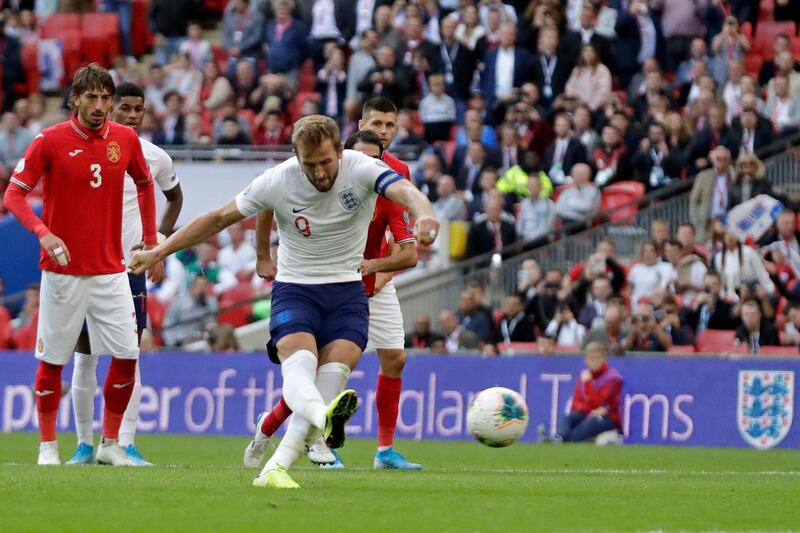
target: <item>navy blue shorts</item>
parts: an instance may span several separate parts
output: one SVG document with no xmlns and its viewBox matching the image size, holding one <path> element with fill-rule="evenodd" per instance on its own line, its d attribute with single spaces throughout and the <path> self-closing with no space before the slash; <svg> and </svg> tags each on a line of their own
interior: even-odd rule
<svg viewBox="0 0 800 533">
<path fill-rule="evenodd" d="M 303 332 L 310 333 L 315 337 L 318 349 L 323 347 L 335 340 L 348 340 L 356 344 L 363 352 L 368 340 L 369 310 L 368 300 L 362 281 L 313 285 L 278 282 L 273 282 L 270 327 L 271 339 L 267 346 L 270 360 L 279 365 L 276 347 L 281 338 L 294 333 Z"/>
<path fill-rule="evenodd" d="M 128 274 L 129 283 L 133 297 L 134 306 L 136 317 L 137 330 L 140 334 L 147 326 L 147 301 L 146 276 L 144 273 L 139 275 Z M 88 329 L 85 320 L 82 329 L 82 333 L 88 333 Z"/>
</svg>

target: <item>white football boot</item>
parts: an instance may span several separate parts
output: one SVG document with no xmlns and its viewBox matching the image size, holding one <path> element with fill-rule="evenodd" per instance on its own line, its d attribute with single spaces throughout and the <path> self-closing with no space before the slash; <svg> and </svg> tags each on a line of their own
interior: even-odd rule
<svg viewBox="0 0 800 533">
<path fill-rule="evenodd" d="M 103 439 L 98 448 L 96 459 L 99 464 L 103 464 L 115 466 L 137 466 L 137 463 L 127 455 L 124 449 L 120 446 L 116 440 L 109 440 Z"/>
<path fill-rule="evenodd" d="M 262 462 L 268 446 L 271 441 L 271 437 L 263 434 L 260 429 L 264 420 L 270 411 L 264 411 L 259 416 L 256 422 L 255 429 L 255 433 L 253 438 L 245 449 L 243 459 L 244 466 L 248 468 L 258 468 Z"/>
</svg>

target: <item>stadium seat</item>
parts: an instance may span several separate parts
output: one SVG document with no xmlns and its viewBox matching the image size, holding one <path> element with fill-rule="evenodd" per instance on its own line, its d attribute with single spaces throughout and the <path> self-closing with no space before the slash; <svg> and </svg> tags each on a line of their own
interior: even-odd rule
<svg viewBox="0 0 800 533">
<path fill-rule="evenodd" d="M 119 17 L 114 13 L 87 13 L 83 15 L 81 30 L 82 37 L 81 42 L 81 50 L 84 61 L 91 62 L 96 62 L 102 65 L 110 65 L 112 61 L 120 52 Z"/>
<path fill-rule="evenodd" d="M 44 39 L 60 39 L 64 32 L 81 30 L 81 18 L 79 14 L 71 13 L 53 13 L 44 20 L 41 29 L 41 37 Z"/>
<path fill-rule="evenodd" d="M 301 66 L 299 73 L 299 81 L 298 92 L 313 92 L 316 84 L 316 74 L 314 70 L 314 65 L 312 59 L 306 59 Z"/>
<path fill-rule="evenodd" d="M 234 287 L 222 293 L 219 298 L 219 310 L 217 320 L 218 324 L 229 324 L 235 327 L 239 327 L 248 324 L 250 320 L 252 305 L 252 300 L 254 296 L 253 288 L 249 281 L 245 281 L 238 284 Z"/>
<path fill-rule="evenodd" d="M 762 53 L 769 53 L 772 49 L 775 36 L 779 34 L 784 33 L 792 37 L 796 35 L 796 24 L 792 21 L 785 21 L 779 22 L 768 20 L 761 20 L 757 26 L 754 43 L 754 47 Z"/>
<path fill-rule="evenodd" d="M 611 184 L 601 190 L 601 205 L 600 209 L 602 213 L 607 213 L 608 219 L 615 222 L 628 221 L 638 213 L 638 204 L 634 203 L 638 198 L 643 198 L 645 191 L 645 187 L 643 183 L 634 181 L 624 181 Z"/>
<path fill-rule="evenodd" d="M 27 43 L 22 46 L 21 55 L 22 65 L 26 75 L 26 94 L 28 94 L 40 92 L 40 74 L 38 52 L 39 54 L 38 44 L 34 43 Z"/>
<path fill-rule="evenodd" d="M 704 353 L 728 353 L 731 349 L 735 336 L 735 331 L 731 330 L 720 330 L 706 329 L 701 332 L 697 339 L 697 351 Z"/>
<path fill-rule="evenodd" d="M 292 121 L 295 121 L 300 118 L 300 115 L 302 111 L 302 107 L 305 102 L 309 98 L 319 102 L 320 98 L 320 94 L 315 92 L 299 92 L 294 99 L 292 113 Z"/>
<path fill-rule="evenodd" d="M 153 42 L 153 35 L 149 28 L 148 15 L 150 7 L 150 0 L 134 0 L 133 4 L 131 28 L 133 53 L 138 56 L 146 53 L 152 48 Z"/>
<path fill-rule="evenodd" d="M 757 54 L 750 54 L 746 55 L 744 59 L 745 69 L 746 73 L 755 76 L 757 76 L 760 70 L 761 66 L 763 62 L 761 55 Z"/>
<path fill-rule="evenodd" d="M 796 346 L 762 346 L 759 350 L 759 355 L 780 356 L 800 356 L 800 349 Z"/>
</svg>

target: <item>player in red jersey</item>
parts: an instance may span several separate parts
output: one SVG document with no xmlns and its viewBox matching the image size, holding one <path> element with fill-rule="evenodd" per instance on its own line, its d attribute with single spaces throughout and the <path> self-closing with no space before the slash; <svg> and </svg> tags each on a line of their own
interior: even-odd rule
<svg viewBox="0 0 800 533">
<path fill-rule="evenodd" d="M 98 462 L 119 465 L 132 464 L 117 441 L 120 424 L 131 395 L 138 355 L 135 314 L 121 243 L 122 201 L 125 172 L 129 173 L 137 186 L 145 248 L 156 245 L 155 204 L 152 179 L 135 130 L 107 120 L 115 89 L 112 78 L 106 70 L 93 64 L 76 71 L 70 98 L 76 112 L 70 120 L 44 130 L 37 135 L 16 166 L 4 199 L 6 207 L 29 230 L 39 237 L 41 248 L 40 266 L 42 273 L 39 320 L 35 355 L 40 362 L 34 381 L 41 441 L 38 461 L 40 465 L 60 465 L 56 435 L 56 418 L 61 395 L 61 375 L 64 364 L 68 364 L 85 319 L 88 326 L 93 352 L 111 354 L 112 358 L 104 388 L 103 440 L 97 454 Z M 41 221 L 28 206 L 25 197 L 42 178 L 43 182 L 43 213 Z M 159 277 L 162 266 L 158 264 L 150 273 Z"/>
<path fill-rule="evenodd" d="M 417 261 L 416 245 L 413 234 L 413 224 L 406 209 L 398 204 L 379 197 L 369 231 L 361 268 L 370 308 L 369 342 L 366 351 L 377 350 L 381 366 L 376 385 L 376 404 L 378 416 L 378 448 L 373 464 L 376 469 L 388 468 L 392 469 L 419 470 L 421 466 L 406 460 L 393 446 L 405 360 L 403 318 L 391 274 L 415 266 Z M 374 146 L 367 136 L 360 143 L 357 135 L 348 140 L 346 147 L 354 141 L 352 148 L 383 159 L 392 169 L 410 179 L 410 173 L 406 164 L 384 151 L 391 143 L 396 130 L 397 107 L 385 97 L 374 97 L 364 104 L 358 132 L 373 132 L 381 144 Z M 270 413 L 262 413 L 258 419 L 254 438 L 245 450 L 244 465 L 255 468 L 261 463 L 269 438 L 292 412 L 282 398 Z M 344 467 L 338 455 L 327 448 L 322 440 L 310 444 L 309 458 L 314 462 L 330 467 Z M 257 241 L 265 245 L 258 248 L 261 255 L 257 268 L 259 275 L 268 279 L 275 276 L 275 264 L 268 255 L 269 233 L 258 235 Z M 259 230 L 266 232 L 271 226 L 271 219 L 259 216 Z M 395 245 L 389 246 L 386 237 L 387 228 L 391 231 Z"/>
</svg>

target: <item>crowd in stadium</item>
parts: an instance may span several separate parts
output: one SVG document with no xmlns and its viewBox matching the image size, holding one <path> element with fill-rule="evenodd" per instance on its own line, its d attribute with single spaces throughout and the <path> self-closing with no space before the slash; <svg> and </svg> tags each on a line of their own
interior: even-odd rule
<svg viewBox="0 0 800 533">
<path fill-rule="evenodd" d="M 100 10 L 118 14 L 118 55 L 107 58 L 116 82 L 132 81 L 145 86 L 148 108 L 140 135 L 159 145 L 287 145 L 294 120 L 317 112 L 336 118 L 345 137 L 357 129 L 362 101 L 380 94 L 399 105 L 394 146 L 419 146 L 420 157 L 411 177 L 433 203 L 439 220 L 469 223 L 465 257 L 481 256 L 517 242 L 545 243 L 558 228 L 576 232 L 589 226 L 619 187 L 636 198 L 696 175 L 691 196 L 692 216 L 671 236 L 668 223 L 653 223 L 653 239 L 634 262 L 615 259 L 613 241 L 603 241 L 596 253 L 570 271 L 542 270 L 530 259 L 520 274 L 519 294 L 508 296 L 500 309 L 490 309 L 479 285 L 462 293 L 456 312 L 441 311 L 439 332 L 431 331 L 431 317 L 418 316 L 407 345 L 440 353 L 476 348 L 487 354 L 502 352 L 504 344 L 537 342 L 542 353 L 599 341 L 612 353 L 659 351 L 696 344 L 704 330 L 730 330 L 751 353 L 769 345 L 800 345 L 800 292 L 793 290 L 800 273 L 800 239 L 792 199 L 772 189 L 762 161 L 800 130 L 800 39 L 796 34 L 797 2 L 658 0 L 409 1 L 363 0 L 232 0 L 226 3 L 191 0 L 150 0 L 146 19 L 153 38 L 152 56 L 136 53 L 145 34 L 134 30 L 141 1 L 3 1 L 0 22 L 4 113 L 0 127 L 0 179 L 4 183 L 25 148 L 42 128 L 65 118 L 68 109 L 55 106 L 32 85 L 24 50 L 47 38 L 46 25 L 67 12 Z M 218 350 L 236 348 L 229 328 L 216 326 L 215 311 L 236 300 L 257 297 L 265 287 L 253 274 L 255 251 L 244 227 L 167 262 L 168 279 L 150 295 L 165 331 L 156 340 L 170 347 L 210 338 Z M 760 243 L 742 243 L 720 223 L 730 209 L 762 193 L 777 197 L 788 207 Z M 23 347 L 36 304 L 33 288 L 19 314 L 0 336 L 0 346 Z M 66 44 L 62 60 L 68 72 L 70 58 Z"/>
</svg>

